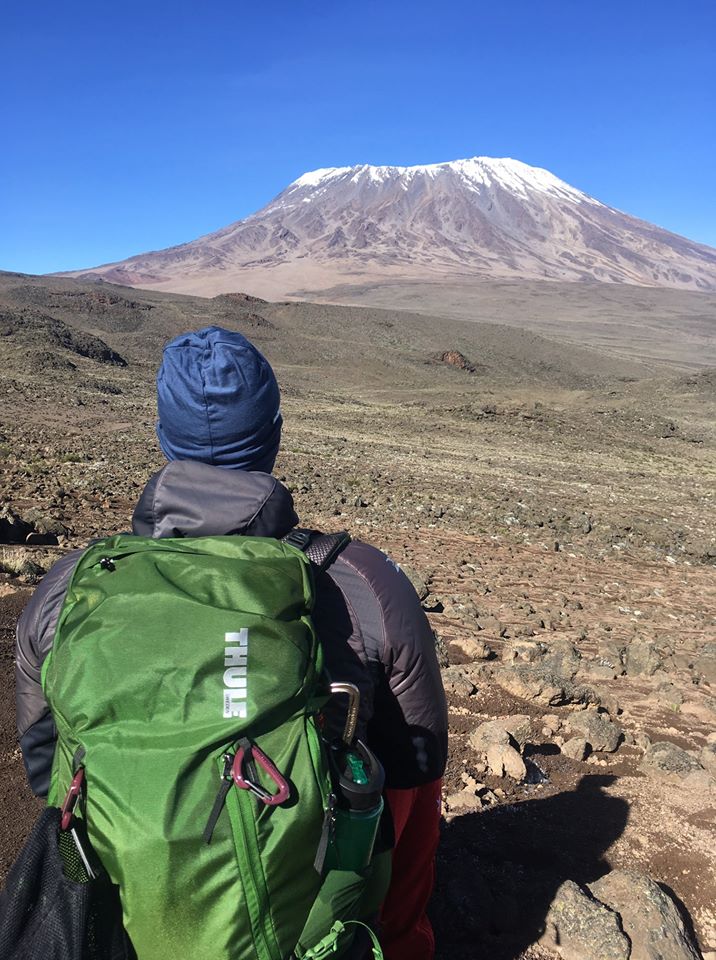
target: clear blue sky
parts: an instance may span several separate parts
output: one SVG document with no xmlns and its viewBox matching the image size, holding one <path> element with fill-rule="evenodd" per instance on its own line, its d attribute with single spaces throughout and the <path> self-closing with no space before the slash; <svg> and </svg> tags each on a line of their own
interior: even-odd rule
<svg viewBox="0 0 716 960">
<path fill-rule="evenodd" d="M 454 0 L 447 2 L 416 0 L 274 0 L 260 5 L 250 0 L 124 0 L 119 4 L 94 0 L 5 4 L 0 31 L 0 269 L 41 272 L 93 265 L 192 239 L 251 213 L 307 169 L 363 162 L 408 165 L 480 155 L 509 156 L 546 168 L 606 203 L 716 247 L 716 3 L 712 0 Z"/>
</svg>

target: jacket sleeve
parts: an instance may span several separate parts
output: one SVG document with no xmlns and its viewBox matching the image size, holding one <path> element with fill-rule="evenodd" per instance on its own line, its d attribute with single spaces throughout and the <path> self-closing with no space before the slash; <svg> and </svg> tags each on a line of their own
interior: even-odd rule
<svg viewBox="0 0 716 960">
<path fill-rule="evenodd" d="M 57 561 L 38 587 L 18 620 L 16 632 L 16 718 L 19 740 L 30 786 L 36 795 L 45 797 L 48 791 L 56 737 L 56 730 L 41 687 L 41 668 L 52 645 L 59 615 L 70 578 L 82 551 L 74 551 Z"/>
<path fill-rule="evenodd" d="M 447 755 L 447 706 L 435 649 L 434 636 L 412 585 L 400 568 L 378 549 L 354 540 L 331 569 L 331 575 L 336 576 L 349 599 L 360 627 L 362 641 L 374 683 L 374 698 L 372 716 L 368 725 L 368 741 L 385 766 L 387 787 L 412 788 L 437 779 L 444 773 Z"/>
</svg>

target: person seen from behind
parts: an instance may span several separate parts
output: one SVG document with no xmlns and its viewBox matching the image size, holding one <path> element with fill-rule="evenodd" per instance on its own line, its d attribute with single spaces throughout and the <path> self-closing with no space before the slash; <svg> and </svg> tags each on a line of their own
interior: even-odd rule
<svg viewBox="0 0 716 960">
<path fill-rule="evenodd" d="M 432 960 L 436 944 L 426 910 L 434 884 L 434 864 L 439 834 L 441 783 L 447 752 L 446 704 L 431 630 L 412 585 L 401 569 L 376 547 L 353 539 L 327 570 L 317 576 L 314 621 L 323 646 L 328 673 L 355 683 L 362 693 L 358 733 L 382 762 L 386 778 L 385 795 L 393 820 L 395 838 L 391 884 L 379 918 L 380 940 L 387 960 Z M 133 534 L 152 538 L 239 535 L 283 538 L 299 524 L 290 493 L 272 472 L 279 449 L 282 424 L 279 387 L 272 369 L 260 352 L 239 333 L 210 327 L 177 337 L 166 346 L 157 379 L 159 443 L 168 463 L 148 481 L 135 509 L 132 524 Z M 20 618 L 17 634 L 17 718 L 19 737 L 31 787 L 39 796 L 47 795 L 56 733 L 40 684 L 40 672 L 51 645 L 67 586 L 80 552 L 76 551 L 59 560 L 44 579 Z"/>
</svg>

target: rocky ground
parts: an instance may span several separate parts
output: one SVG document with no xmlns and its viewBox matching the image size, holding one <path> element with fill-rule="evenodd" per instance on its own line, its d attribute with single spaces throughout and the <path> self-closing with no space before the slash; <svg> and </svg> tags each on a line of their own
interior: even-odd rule
<svg viewBox="0 0 716 960">
<path fill-rule="evenodd" d="M 445 783 L 445 814 L 433 911 L 441 958 L 508 960 L 534 958 L 668 960 L 716 955 L 716 542 L 713 507 L 716 471 L 714 370 L 656 369 L 519 334 L 379 313 L 216 298 L 202 316 L 245 330 L 275 363 L 284 387 L 285 444 L 276 469 L 292 490 L 304 522 L 370 539 L 404 565 L 416 586 L 435 632 L 450 708 L 450 760 Z M 48 566 L 62 552 L 104 532 L 127 529 L 134 502 L 147 476 L 162 462 L 153 434 L 152 377 L 163 338 L 199 323 L 201 302 L 111 288 L 40 287 L 22 277 L 0 294 L 0 478 L 0 641 L 3 696 L 0 705 L 0 798 L 4 811 L 0 865 L 6 872 L 38 808 L 27 792 L 13 732 L 12 637 L 16 616 Z"/>
</svg>

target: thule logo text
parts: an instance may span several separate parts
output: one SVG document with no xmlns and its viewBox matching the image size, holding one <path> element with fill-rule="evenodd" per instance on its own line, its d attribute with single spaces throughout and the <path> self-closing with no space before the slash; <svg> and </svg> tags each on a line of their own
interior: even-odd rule
<svg viewBox="0 0 716 960">
<path fill-rule="evenodd" d="M 224 664 L 225 668 L 223 679 L 224 683 L 223 714 L 224 718 L 235 718 L 246 719 L 247 713 L 248 629 L 244 628 L 237 632 L 226 632 L 225 637 Z"/>
</svg>

